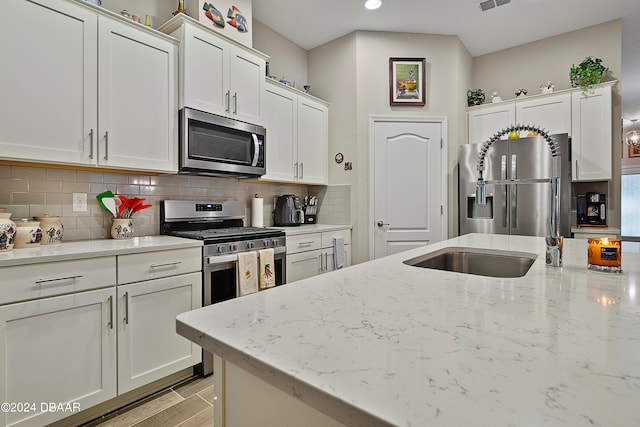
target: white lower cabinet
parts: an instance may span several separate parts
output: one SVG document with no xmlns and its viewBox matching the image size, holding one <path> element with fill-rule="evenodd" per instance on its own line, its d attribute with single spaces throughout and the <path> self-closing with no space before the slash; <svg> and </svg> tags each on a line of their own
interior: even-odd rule
<svg viewBox="0 0 640 427">
<path fill-rule="evenodd" d="M 175 333 L 175 319 L 178 314 L 201 307 L 201 273 L 189 274 L 141 282 L 118 287 L 118 393 L 121 394 L 167 376 L 182 369 L 192 366 L 200 362 L 201 358 L 200 347 Z"/>
<path fill-rule="evenodd" d="M 344 246 L 345 266 L 351 265 L 350 245 L 351 233 L 350 229 L 344 229 L 327 232 L 318 232 L 299 234 L 287 236 L 287 248 L 286 269 L 287 283 L 292 282 L 324 273 L 335 270 L 333 239 L 341 236 L 344 240 Z"/>
<path fill-rule="evenodd" d="M 77 404 L 76 411 L 88 408 L 116 396 L 116 362 L 115 287 L 0 306 L 0 340 L 2 347 L 0 354 L 0 400 L 16 406 L 0 412 L 0 426 L 41 426 L 72 415 L 71 411 L 48 411 L 48 403 Z"/>
<path fill-rule="evenodd" d="M 0 400 L 16 406 L 0 412 L 0 426 L 42 426 L 67 417 L 199 363 L 201 359 L 201 348 L 175 333 L 176 315 L 202 306 L 201 247 L 189 248 L 3 267 L 3 275 L 7 280 L 0 281 Z M 66 411 L 48 409 L 48 403 L 70 405 Z"/>
</svg>

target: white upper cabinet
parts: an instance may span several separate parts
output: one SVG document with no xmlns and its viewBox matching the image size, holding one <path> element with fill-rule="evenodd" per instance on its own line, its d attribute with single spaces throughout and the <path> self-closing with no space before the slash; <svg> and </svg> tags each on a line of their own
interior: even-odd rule
<svg viewBox="0 0 640 427">
<path fill-rule="evenodd" d="M 169 172 L 177 171 L 177 44 L 164 36 L 158 35 L 138 24 L 102 14 L 83 4 L 61 0 L 13 0 L 4 5 L 6 13 L 15 17 L 0 27 L 0 38 L 11 41 L 0 46 L 3 63 L 0 72 L 0 158 L 18 160 Z"/>
<path fill-rule="evenodd" d="M 20 0 L 3 1 L 4 14 L 13 17 L 0 25 L 0 56 L 3 62 L 0 71 L 0 158 L 80 164 L 95 164 L 97 157 L 92 137 L 97 135 L 97 39 L 98 17 L 95 12 L 72 2 L 55 0 L 35 2 Z"/>
<path fill-rule="evenodd" d="M 468 143 L 478 143 L 486 141 L 497 132 L 515 123 L 516 118 L 515 109 L 515 104 L 512 102 L 506 102 L 502 103 L 492 104 L 468 111 Z"/>
<path fill-rule="evenodd" d="M 177 170 L 177 47 L 174 43 L 115 20 L 99 17 L 99 62 L 98 115 L 99 131 L 97 136 L 98 144 L 98 164 L 103 166 L 133 169 L 143 169 L 172 172 Z"/>
<path fill-rule="evenodd" d="M 611 101 L 612 91 L 612 86 L 614 82 L 587 90 L 580 90 L 572 93 L 572 137 L 573 181 L 589 181 L 608 180 L 612 179 L 612 105 Z"/>
<path fill-rule="evenodd" d="M 266 146 L 266 167 L 267 173 L 260 179 L 264 180 L 326 185 L 328 172 L 328 107 L 326 103 L 276 82 L 267 81 L 263 106 L 265 125 L 267 129 Z"/>
<path fill-rule="evenodd" d="M 261 103 L 264 87 L 264 79 L 266 72 L 266 56 L 255 50 L 244 47 L 205 27 L 197 21 L 185 15 L 177 15 L 158 29 L 181 40 L 180 75 L 180 108 L 187 107 L 255 124 L 262 124 Z"/>
<path fill-rule="evenodd" d="M 515 104 L 516 110 L 515 117 L 518 123 L 528 125 L 536 125 L 541 127 L 551 134 L 557 134 L 566 133 L 571 136 L 571 93 L 562 93 L 555 95 L 549 95 L 529 99 L 517 100 Z"/>
</svg>

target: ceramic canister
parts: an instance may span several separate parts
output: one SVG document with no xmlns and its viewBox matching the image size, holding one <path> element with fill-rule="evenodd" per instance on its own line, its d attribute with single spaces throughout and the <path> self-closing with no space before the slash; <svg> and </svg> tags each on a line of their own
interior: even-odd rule
<svg viewBox="0 0 640 427">
<path fill-rule="evenodd" d="M 133 224 L 131 219 L 125 218 L 114 218 L 111 229 L 111 234 L 112 238 L 117 239 L 128 239 L 133 237 Z"/>
<path fill-rule="evenodd" d="M 38 246 L 41 244 L 42 236 L 42 230 L 39 225 L 39 221 L 36 221 L 24 218 L 16 222 L 17 228 L 14 248 L 18 249 L 21 248 L 29 248 Z"/>
<path fill-rule="evenodd" d="M 40 226 L 42 230 L 43 238 L 42 236 L 42 245 L 55 244 L 62 243 L 62 240 L 64 228 L 61 222 L 59 217 L 54 216 L 50 216 L 46 215 L 40 217 L 36 217 L 37 220 L 40 221 Z"/>
<path fill-rule="evenodd" d="M 10 219 L 11 213 L 4 212 L 3 208 L 1 213 L 0 211 L 0 252 L 10 251 L 14 248 L 14 244 L 16 232 L 17 227 L 15 222 Z"/>
</svg>

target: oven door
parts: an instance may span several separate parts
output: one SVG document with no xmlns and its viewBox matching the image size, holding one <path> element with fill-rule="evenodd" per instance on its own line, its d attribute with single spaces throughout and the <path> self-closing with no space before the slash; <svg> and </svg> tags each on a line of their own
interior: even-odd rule
<svg viewBox="0 0 640 427">
<path fill-rule="evenodd" d="M 237 297 L 237 254 L 228 254 L 230 255 L 210 256 L 205 256 L 203 263 L 203 306 L 213 304 Z M 274 256 L 276 287 L 285 283 L 286 267 L 286 247 L 274 248 Z M 205 376 L 213 374 L 213 354 L 203 349 L 202 358 L 202 363 L 196 367 L 196 373 Z"/>
</svg>

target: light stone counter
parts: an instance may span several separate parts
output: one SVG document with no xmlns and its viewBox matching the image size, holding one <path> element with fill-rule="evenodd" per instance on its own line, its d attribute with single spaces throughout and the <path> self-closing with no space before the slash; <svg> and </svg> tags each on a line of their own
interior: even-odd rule
<svg viewBox="0 0 640 427">
<path fill-rule="evenodd" d="M 223 359 L 347 425 L 449 426 L 640 426 L 640 254 L 623 254 L 623 275 L 586 270 L 587 242 L 581 239 L 565 239 L 563 268 L 545 266 L 544 239 L 533 237 L 471 234 L 326 274 L 178 315 L 177 332 L 219 355 Z M 538 257 L 525 277 L 504 279 L 424 269 L 405 265 L 401 261 L 448 246 L 464 246 L 538 253 Z"/>
<path fill-rule="evenodd" d="M 17 249 L 7 252 L 0 252 L 0 267 L 21 265 L 48 262 L 92 258 L 107 256 L 185 248 L 203 246 L 201 241 L 168 236 L 158 236 L 135 237 L 131 239 L 119 240 L 110 239 L 67 242 L 51 245 L 41 245 L 35 248 Z"/>
<path fill-rule="evenodd" d="M 319 224 L 304 224 L 298 226 L 276 227 L 268 227 L 285 231 L 286 235 L 289 236 L 312 233 L 321 232 L 328 232 L 349 229 L 353 227 L 350 225 L 341 225 Z"/>
</svg>

